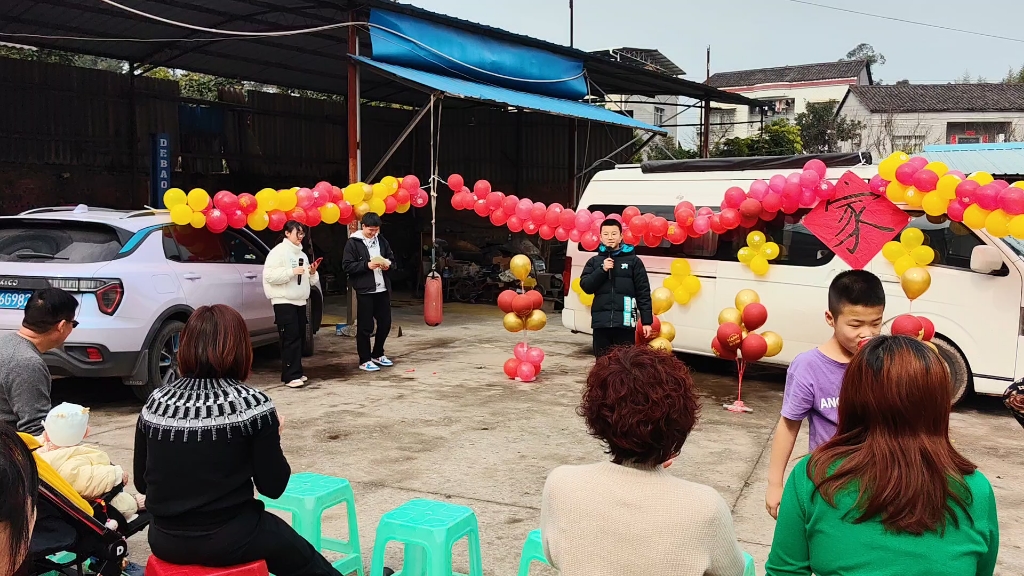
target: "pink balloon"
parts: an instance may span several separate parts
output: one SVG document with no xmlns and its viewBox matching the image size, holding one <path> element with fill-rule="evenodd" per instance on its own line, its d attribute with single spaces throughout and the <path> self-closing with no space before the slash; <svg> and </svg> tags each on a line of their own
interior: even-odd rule
<svg viewBox="0 0 1024 576">
<path fill-rule="evenodd" d="M 496 226 L 501 226 L 505 225 L 508 221 L 510 217 L 507 213 L 502 210 L 496 210 L 491 213 L 489 218 L 492 224 Z"/>
<path fill-rule="evenodd" d="M 885 195 L 885 187 L 881 184 L 885 181 L 879 174 L 875 174 L 869 181 L 869 186 L 872 192 L 879 195 Z"/>
<path fill-rule="evenodd" d="M 974 196 L 974 202 L 983 209 L 988 210 L 995 210 L 999 205 L 999 197 L 1000 191 L 998 187 L 992 183 L 979 187 Z"/>
<path fill-rule="evenodd" d="M 572 230 L 575 226 L 576 214 L 571 208 L 562 210 L 559 216 L 559 226 L 567 230 Z"/>
<path fill-rule="evenodd" d="M 353 207 L 348 202 L 343 200 L 342 202 L 338 204 L 339 209 L 340 213 L 340 219 L 349 218 L 353 213 Z"/>
<path fill-rule="evenodd" d="M 769 184 L 763 180 L 756 180 L 751 183 L 748 196 L 762 202 L 769 191 Z"/>
<path fill-rule="evenodd" d="M 741 218 L 740 212 L 733 208 L 725 208 L 717 215 L 722 226 L 727 230 L 733 229 L 739 226 Z"/>
<path fill-rule="evenodd" d="M 721 222 L 720 215 L 716 214 L 710 217 L 710 227 L 712 232 L 719 235 L 724 234 L 727 230 L 725 226 Z M 649 246 L 653 247 L 658 245 L 658 243 L 653 243 L 655 244 L 648 243 Z M 645 236 L 645 243 L 647 243 L 647 236 Z"/>
<path fill-rule="evenodd" d="M 331 191 L 328 189 L 326 192 L 321 189 L 312 189 L 313 204 L 312 208 L 319 208 L 325 205 L 330 201 L 331 197 Z M 388 197 L 394 198 L 394 195 Z"/>
<path fill-rule="evenodd" d="M 563 242 L 569 240 L 570 233 L 565 227 L 560 226 L 555 229 L 555 237 L 558 241 Z"/>
<path fill-rule="evenodd" d="M 412 197 L 409 191 L 404 188 L 399 188 L 397 192 L 393 196 L 393 197 L 398 205 L 407 204 L 411 203 Z"/>
<path fill-rule="evenodd" d="M 915 176 L 921 168 L 910 162 L 908 162 L 899 166 L 896 171 L 896 179 L 902 184 L 909 186 L 913 185 Z"/>
<path fill-rule="evenodd" d="M 551 240 L 555 235 L 555 229 L 545 223 L 538 228 L 538 233 L 541 238 L 545 240 Z"/>
<path fill-rule="evenodd" d="M 575 229 L 586 231 L 590 229 L 592 220 L 589 211 L 583 209 L 576 213 L 576 216 L 574 224 Z"/>
<path fill-rule="evenodd" d="M 524 225 L 522 219 L 517 215 L 512 215 L 508 217 L 506 224 L 511 232 L 516 233 L 523 231 Z"/>
<path fill-rule="evenodd" d="M 947 208 L 947 216 L 953 221 L 962 223 L 964 214 L 968 205 L 959 199 L 951 201 Z"/>
<path fill-rule="evenodd" d="M 519 201 L 516 209 L 515 214 L 520 220 L 525 221 L 531 218 L 531 212 L 533 205 L 532 201 L 527 199 L 523 199 Z"/>
<path fill-rule="evenodd" d="M 923 169 L 914 174 L 913 186 L 922 192 L 928 193 L 935 190 L 939 179 L 939 176 L 931 170 Z"/>
<path fill-rule="evenodd" d="M 723 207 L 732 208 L 739 208 L 742 202 L 748 198 L 745 193 L 740 187 L 733 186 L 726 191 L 723 203 Z"/>
<path fill-rule="evenodd" d="M 242 229 L 247 223 L 247 219 L 245 214 L 241 209 L 237 208 L 226 213 L 227 215 L 227 222 L 230 227 L 236 229 Z"/>
<path fill-rule="evenodd" d="M 572 228 L 574 229 L 569 230 L 569 240 L 572 242 L 577 242 L 577 243 L 581 242 L 583 232 L 576 228 Z"/>
<path fill-rule="evenodd" d="M 801 180 L 802 172 L 792 172 L 787 177 L 787 183 L 791 183 L 800 184 Z"/>
<path fill-rule="evenodd" d="M 1014 215 L 1024 214 L 1024 190 L 1016 187 L 1008 187 L 1000 191 L 998 199 L 1000 207 L 1009 214 Z"/>
<path fill-rule="evenodd" d="M 504 199 L 504 195 L 500 192 L 491 192 L 487 196 L 486 203 L 490 211 L 495 211 L 500 209 L 503 207 Z"/>
<path fill-rule="evenodd" d="M 406 175 L 402 180 L 400 186 L 412 194 L 417 190 L 420 189 L 421 183 L 417 176 L 413 175 Z"/>
<path fill-rule="evenodd" d="M 782 211 L 786 214 L 792 214 L 799 210 L 800 206 L 799 198 L 788 197 L 784 197 L 783 200 Z"/>
<path fill-rule="evenodd" d="M 535 380 L 537 372 L 536 367 L 532 364 L 528 362 L 521 362 L 517 369 L 517 374 L 520 380 L 524 382 L 531 382 Z"/>
<path fill-rule="evenodd" d="M 787 181 L 783 188 L 782 194 L 784 198 L 799 199 L 801 193 L 803 189 L 798 182 L 796 183 Z"/>
<path fill-rule="evenodd" d="M 522 361 L 516 358 L 511 358 L 504 363 L 503 370 L 507 377 L 514 380 L 518 375 L 518 368 Z"/>
<path fill-rule="evenodd" d="M 600 240 L 596 234 L 590 231 L 587 231 L 581 236 L 580 243 L 583 248 L 588 251 L 592 251 L 597 249 L 600 244 Z"/>
<path fill-rule="evenodd" d="M 228 191 L 220 191 L 215 194 L 213 199 L 215 207 L 226 213 L 229 213 L 239 208 L 239 202 L 237 197 L 232 193 Z"/>
<path fill-rule="evenodd" d="M 972 180 L 964 180 L 958 184 L 955 190 L 956 196 L 966 207 L 975 202 L 974 197 L 981 186 L 976 182 Z"/>
<path fill-rule="evenodd" d="M 561 214 L 564 209 L 559 205 L 555 204 L 548 207 L 545 219 L 546 223 L 553 228 L 557 228 L 560 224 L 561 220 Z"/>
<path fill-rule="evenodd" d="M 491 192 L 491 184 L 486 180 L 480 180 L 475 183 L 474 188 L 474 193 L 478 199 L 483 199 L 487 197 Z"/>
<path fill-rule="evenodd" d="M 520 201 L 515 195 L 509 195 L 504 198 L 502 208 L 505 213 L 509 216 L 516 214 L 518 205 Z"/>
<path fill-rule="evenodd" d="M 802 188 L 807 189 L 812 189 L 818 185 L 821 180 L 821 176 L 814 170 L 810 169 L 805 169 L 800 175 L 800 183 Z"/>
<path fill-rule="evenodd" d="M 607 218 L 605 214 L 601 211 L 595 211 L 591 213 L 591 219 L 595 221 L 602 222 Z"/>
<path fill-rule="evenodd" d="M 312 207 L 314 203 L 313 195 L 311 190 L 307 188 L 301 188 L 296 192 L 297 206 L 305 210 Z"/>
<path fill-rule="evenodd" d="M 948 175 L 952 175 L 956 176 L 962 180 L 966 179 L 968 177 L 963 172 L 956 170 L 951 170 L 946 173 Z"/>
<path fill-rule="evenodd" d="M 773 191 L 779 194 L 783 194 L 783 190 L 787 182 L 786 177 L 780 174 L 776 174 L 770 178 L 769 183 L 769 188 Z"/>
<path fill-rule="evenodd" d="M 930 162 L 925 158 L 920 156 L 916 156 L 909 159 L 908 163 L 916 167 L 917 171 L 922 169 Z"/>
<path fill-rule="evenodd" d="M 994 180 L 991 184 L 995 186 L 1000 190 L 1004 189 L 1010 186 L 1008 182 L 1004 180 L 998 179 L 999 180 Z"/>
<path fill-rule="evenodd" d="M 530 347 L 525 354 L 525 360 L 538 368 L 541 366 L 545 358 L 545 354 L 541 348 L 535 347 Z"/>
<path fill-rule="evenodd" d="M 535 202 L 532 206 L 530 216 L 531 220 L 539 224 L 545 222 L 546 218 L 547 208 L 544 203 L 540 202 Z"/>
<path fill-rule="evenodd" d="M 454 191 L 461 191 L 465 184 L 464 180 L 462 176 L 458 174 L 453 174 L 449 176 L 447 182 L 448 186 Z"/>
<path fill-rule="evenodd" d="M 805 189 L 801 191 L 800 199 L 800 203 L 802 206 L 809 207 L 815 205 L 817 201 L 817 197 L 814 190 Z"/>
<path fill-rule="evenodd" d="M 596 220 L 594 220 L 591 225 L 591 231 L 599 235 L 601 230 L 601 225 L 602 221 Z"/>
<path fill-rule="evenodd" d="M 827 171 L 827 167 L 825 163 L 819 159 L 810 159 L 804 166 L 804 171 L 810 170 L 814 171 L 818 175 L 819 179 L 825 178 Z"/>
<path fill-rule="evenodd" d="M 709 217 L 715 213 L 712 208 L 704 206 L 697 210 L 696 215 L 699 216 L 705 216 Z"/>
<path fill-rule="evenodd" d="M 835 185 L 830 181 L 826 179 L 822 179 L 814 189 L 814 192 L 819 199 L 824 200 L 828 200 L 833 198 L 835 194 Z"/>
<path fill-rule="evenodd" d="M 710 223 L 710 217 L 705 215 L 700 215 L 702 216 L 697 216 L 694 220 L 692 227 L 697 234 L 702 235 L 710 231 L 711 226 Z"/>
<path fill-rule="evenodd" d="M 779 194 L 774 192 L 770 192 L 769 191 L 762 202 L 762 210 L 769 212 L 776 212 L 782 208 L 783 202 L 783 197 Z"/>
<path fill-rule="evenodd" d="M 526 357 L 527 353 L 530 348 L 529 344 L 526 342 L 520 342 L 515 345 L 513 350 L 515 358 L 522 361 L 526 361 Z"/>
</svg>

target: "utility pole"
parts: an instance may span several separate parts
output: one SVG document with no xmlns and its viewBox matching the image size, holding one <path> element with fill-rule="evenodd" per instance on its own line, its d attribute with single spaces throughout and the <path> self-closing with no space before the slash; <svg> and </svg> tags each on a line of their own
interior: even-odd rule
<svg viewBox="0 0 1024 576">
<path fill-rule="evenodd" d="M 702 157 L 706 158 L 710 158 L 710 111 L 711 113 L 710 99 L 705 99 L 703 107 L 703 116 L 702 153 Z M 711 56 L 710 45 L 708 45 L 706 56 L 706 85 L 709 81 L 710 77 L 710 62 Z"/>
<path fill-rule="evenodd" d="M 570 48 L 574 47 L 574 4 L 573 0 L 569 0 L 570 22 Z"/>
</svg>

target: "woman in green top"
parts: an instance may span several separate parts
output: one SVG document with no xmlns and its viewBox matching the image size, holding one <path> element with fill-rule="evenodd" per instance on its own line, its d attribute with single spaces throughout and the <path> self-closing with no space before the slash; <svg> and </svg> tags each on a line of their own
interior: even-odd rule
<svg viewBox="0 0 1024 576">
<path fill-rule="evenodd" d="M 948 433 L 951 395 L 950 378 L 942 360 L 922 342 L 907 337 L 883 336 L 871 339 L 849 363 L 840 393 L 836 436 L 796 464 L 785 487 L 772 546 L 766 566 L 767 575 L 870 576 L 932 576 L 938 574 L 992 576 L 1000 543 L 995 501 L 990 482 L 951 445 Z"/>
</svg>

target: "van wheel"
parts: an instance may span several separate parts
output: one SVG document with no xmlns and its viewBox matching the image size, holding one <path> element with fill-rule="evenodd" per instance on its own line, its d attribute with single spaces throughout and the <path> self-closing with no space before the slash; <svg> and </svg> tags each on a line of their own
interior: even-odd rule
<svg viewBox="0 0 1024 576">
<path fill-rule="evenodd" d="M 968 393 L 971 387 L 971 375 L 966 360 L 960 351 L 946 339 L 939 337 L 934 337 L 932 341 L 948 368 L 952 385 L 952 396 L 951 405 L 957 405 Z"/>
<path fill-rule="evenodd" d="M 133 392 L 139 400 L 146 401 L 154 390 L 179 378 L 180 374 L 178 369 L 177 354 L 180 342 L 180 336 L 185 324 L 174 319 L 165 323 L 155 335 L 149 347 L 148 381 L 145 385 L 131 387 Z"/>
</svg>

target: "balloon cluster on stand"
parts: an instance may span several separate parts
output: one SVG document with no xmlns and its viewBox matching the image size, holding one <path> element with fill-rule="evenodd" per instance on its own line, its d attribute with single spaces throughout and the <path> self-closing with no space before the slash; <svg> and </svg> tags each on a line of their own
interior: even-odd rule
<svg viewBox="0 0 1024 576">
<path fill-rule="evenodd" d="M 701 283 L 698 277 L 693 275 L 689 262 L 683 258 L 673 259 L 670 268 L 670 275 L 663 280 L 663 287 L 669 290 L 674 301 L 680 305 L 687 305 L 693 297 L 697 295 L 701 288 Z"/>
<path fill-rule="evenodd" d="M 247 226 L 255 231 L 270 230 L 279 232 L 290 219 L 309 226 L 338 223 L 347 224 L 371 211 L 381 214 L 393 212 L 405 212 L 412 206 L 425 207 L 429 199 L 416 176 L 410 175 L 400 180 L 389 175 L 373 186 L 361 183 L 352 184 L 342 189 L 323 180 L 311 188 L 292 188 L 280 190 L 265 187 L 254 195 L 246 193 L 236 195 L 228 191 L 217 192 L 212 198 L 204 189 L 196 188 L 187 193 L 176 187 L 166 191 L 163 198 L 164 204 L 169 210 L 172 222 L 179 225 L 190 225 L 196 228 L 206 228 L 215 233 L 224 232 L 228 227 L 239 229 Z"/>
<path fill-rule="evenodd" d="M 768 241 L 764 233 L 760 231 L 752 231 L 746 236 L 747 246 L 739 249 L 738 254 L 738 260 L 743 264 L 749 267 L 755 274 L 763 276 L 769 271 L 769 261 L 776 259 L 780 253 L 780 248 L 778 244 L 774 242 Z"/>
<path fill-rule="evenodd" d="M 935 326 L 931 320 L 923 316 L 916 316 L 909 314 L 903 314 L 895 318 L 892 322 L 890 330 L 892 335 L 901 336 L 907 336 L 920 340 L 937 352 L 936 346 L 931 342 L 936 332 Z"/>
<path fill-rule="evenodd" d="M 930 274 L 925 267 L 933 262 L 935 257 L 935 251 L 930 247 L 924 244 L 924 233 L 918 228 L 907 228 L 901 234 L 899 242 L 891 241 L 885 244 L 882 249 L 882 254 L 889 262 L 893 263 L 896 275 L 900 278 L 902 287 L 907 297 L 912 301 L 923 294 L 930 287 L 931 279 Z"/>
<path fill-rule="evenodd" d="M 547 317 L 541 309 L 544 302 L 543 296 L 539 291 L 531 290 L 527 291 L 524 286 L 520 291 L 506 290 L 498 296 L 498 306 L 505 314 L 503 321 L 504 328 L 510 332 L 538 331 L 546 327 Z M 514 356 L 504 363 L 504 372 L 511 379 L 518 379 L 524 382 L 532 382 L 540 372 L 544 356 L 543 350 L 538 347 L 531 347 L 525 340 L 514 347 Z M 511 258 L 510 269 L 514 276 L 522 283 L 529 277 L 532 267 L 529 257 L 521 254 Z"/>
<path fill-rule="evenodd" d="M 672 343 L 676 335 L 676 330 L 673 324 L 667 321 L 661 320 L 658 316 L 654 316 L 652 326 L 652 332 L 650 338 L 644 336 L 642 324 L 638 323 L 636 328 L 635 341 L 636 345 L 640 345 L 645 344 L 656 350 L 670 355 L 673 351 Z"/>
<path fill-rule="evenodd" d="M 745 289 L 736 294 L 735 301 L 735 308 L 724 308 L 718 316 L 719 328 L 710 346 L 717 357 L 737 362 L 739 384 L 737 400 L 733 403 L 724 405 L 726 409 L 735 412 L 752 412 L 750 408 L 741 401 L 742 381 L 747 363 L 756 362 L 766 357 L 772 357 L 780 353 L 783 347 L 783 340 L 776 332 L 767 331 L 759 334 L 754 332 L 767 322 L 768 312 L 765 306 L 760 303 L 760 296 L 753 290 Z"/>
</svg>

